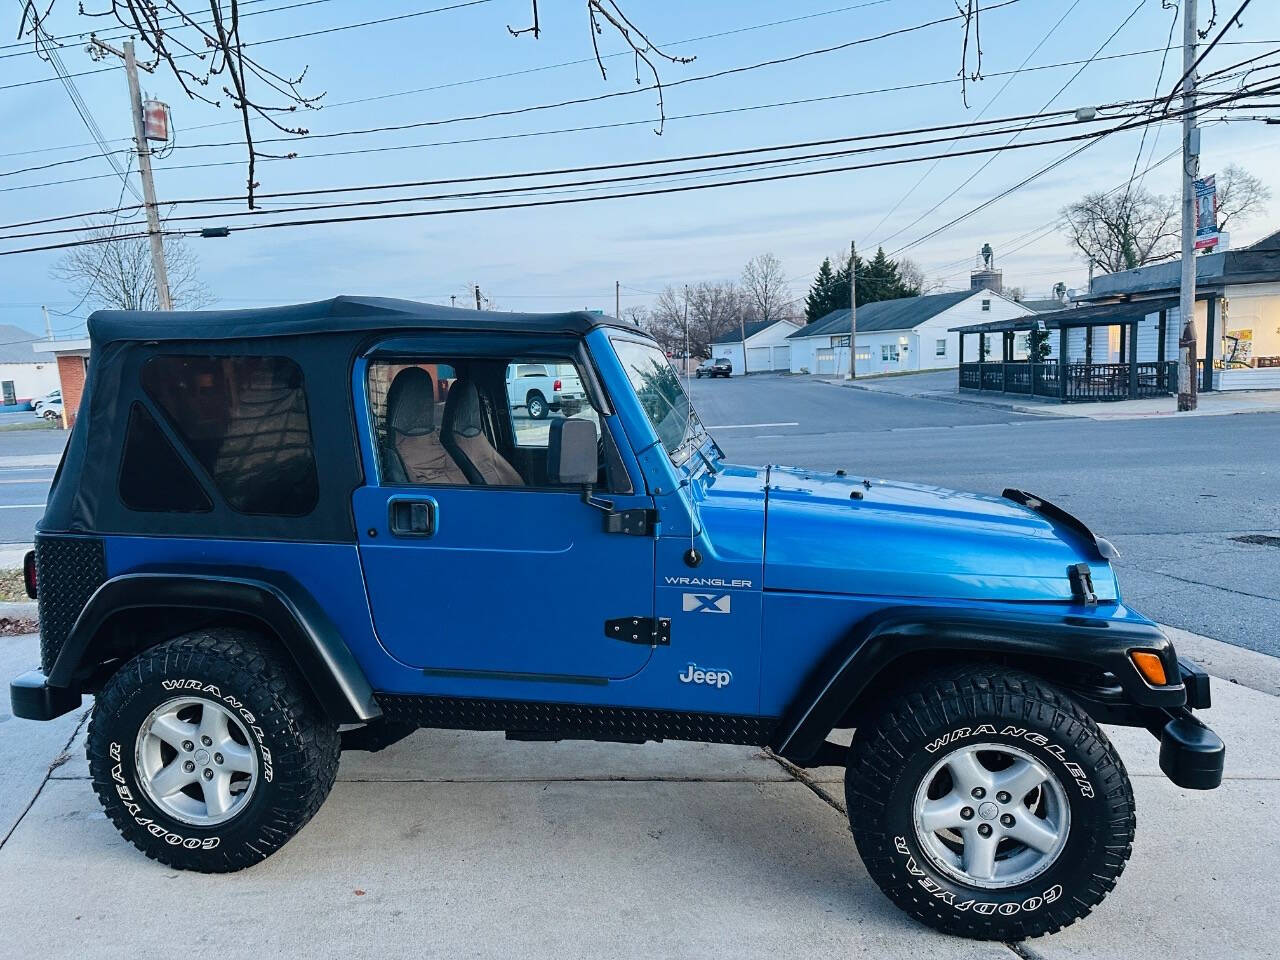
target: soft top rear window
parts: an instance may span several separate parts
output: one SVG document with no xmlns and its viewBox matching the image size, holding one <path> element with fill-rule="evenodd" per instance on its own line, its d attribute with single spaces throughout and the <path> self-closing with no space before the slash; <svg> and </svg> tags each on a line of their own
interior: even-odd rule
<svg viewBox="0 0 1280 960">
<path fill-rule="evenodd" d="M 191 454 L 205 469 L 228 506 L 241 513 L 302 517 L 315 509 L 320 492 L 302 373 L 296 363 L 286 357 L 260 356 L 156 356 L 142 366 L 141 381 L 144 391 L 154 401 Z"/>
</svg>

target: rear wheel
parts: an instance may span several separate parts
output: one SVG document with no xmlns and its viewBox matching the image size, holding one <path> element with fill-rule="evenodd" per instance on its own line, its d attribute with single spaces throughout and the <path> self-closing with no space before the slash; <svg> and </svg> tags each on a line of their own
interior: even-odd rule
<svg viewBox="0 0 1280 960">
<path fill-rule="evenodd" d="M 531 391 L 526 400 L 526 408 L 529 415 L 532 419 L 538 420 L 545 419 L 548 414 L 548 405 L 543 395 L 537 391 Z"/>
<path fill-rule="evenodd" d="M 1064 694 L 1034 676 L 995 667 L 967 667 L 924 678 L 898 694 L 856 732 L 846 776 L 846 798 L 852 830 L 867 869 L 886 894 L 902 909 L 939 930 L 977 938 L 1011 941 L 1053 932 L 1084 916 L 1112 889 L 1130 854 L 1135 822 L 1132 789 L 1119 757 L 1093 721 Z"/>
<path fill-rule="evenodd" d="M 100 692 L 89 729 L 88 750 L 93 785 L 106 811 L 124 837 L 150 857 L 177 868 L 206 872 L 230 872 L 260 861 L 287 842 L 316 812 L 335 781 L 339 752 L 338 732 L 302 687 L 291 666 L 259 638 L 242 631 L 215 629 L 188 634 L 144 651 L 119 670 Z"/>
</svg>

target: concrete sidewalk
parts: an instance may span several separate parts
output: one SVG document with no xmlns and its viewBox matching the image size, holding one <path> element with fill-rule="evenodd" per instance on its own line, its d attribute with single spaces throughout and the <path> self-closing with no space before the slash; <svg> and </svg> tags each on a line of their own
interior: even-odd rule
<svg viewBox="0 0 1280 960">
<path fill-rule="evenodd" d="M 946 370 L 880 377 L 865 377 L 853 382 L 822 377 L 822 383 L 912 398 L 979 405 L 1018 413 L 1100 420 L 1121 420 L 1171 416 L 1222 416 L 1252 413 L 1280 413 L 1280 391 L 1229 391 L 1198 394 L 1197 410 L 1178 415 L 1176 396 L 1107 402 L 1065 404 L 1007 394 L 956 390 L 956 370 Z"/>
<path fill-rule="evenodd" d="M 7 765 L 0 797 L 0 839 L 18 813 L 21 821 L 0 850 L 0 935 L 15 956 L 109 957 L 170 952 L 176 942 L 192 952 L 343 958 L 416 956 L 505 957 L 796 957 L 814 955 L 929 958 L 994 958 L 1271 957 L 1280 898 L 1271 878 L 1280 850 L 1274 827 L 1280 808 L 1280 759 L 1272 748 L 1280 698 L 1218 680 L 1208 720 L 1228 742 L 1228 779 L 1217 792 L 1196 793 L 1175 789 L 1156 769 L 1157 743 L 1143 731 L 1109 729 L 1133 777 L 1139 805 L 1139 829 L 1132 859 L 1115 892 L 1091 916 L 1058 935 L 1014 946 L 950 939 L 918 925 L 897 911 L 878 891 L 859 862 L 842 809 L 841 770 L 824 768 L 799 776 L 757 749 L 693 744 L 616 745 L 511 743 L 498 734 L 423 731 L 380 754 L 346 754 L 334 792 L 309 827 L 267 862 L 236 875 L 204 876 L 173 871 L 141 857 L 107 822 L 88 783 L 79 716 L 36 725 L 0 716 L 0 761 Z M 0 642 L 0 666 L 10 670 L 35 657 L 34 637 Z M 9 771 L 30 767 L 21 790 L 10 783 Z M 70 738 L 69 758 L 45 774 Z"/>
</svg>

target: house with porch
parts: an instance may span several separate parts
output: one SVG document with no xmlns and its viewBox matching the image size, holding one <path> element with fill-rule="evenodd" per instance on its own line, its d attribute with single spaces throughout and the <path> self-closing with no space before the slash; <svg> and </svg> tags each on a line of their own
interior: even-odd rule
<svg viewBox="0 0 1280 960">
<path fill-rule="evenodd" d="M 1201 391 L 1224 390 L 1280 389 L 1280 230 L 1247 247 L 1196 256 L 1197 292 L 1194 322 L 1198 349 L 1197 374 Z M 1146 303 L 1178 296 L 1180 280 L 1180 259 L 1093 278 L 1084 305 L 1125 302 Z M 1175 341 L 1181 327 L 1176 304 L 1171 315 Z"/>
<path fill-rule="evenodd" d="M 959 363 L 959 338 L 954 331 L 956 324 L 981 320 L 993 321 L 1034 316 L 1031 310 L 989 288 L 968 290 L 880 301 L 857 306 L 856 375 L 949 368 Z M 837 310 L 793 332 L 787 339 L 791 345 L 790 370 L 795 373 L 838 375 L 849 370 L 850 309 Z"/>
<path fill-rule="evenodd" d="M 1076 306 L 1012 320 L 964 325 L 953 330 L 960 338 L 959 389 L 1024 394 L 1062 401 L 1117 400 L 1177 393 L 1179 340 L 1183 325 L 1179 313 L 1180 260 L 1093 278 L 1088 294 L 1076 299 Z M 1250 246 L 1198 256 L 1194 324 L 1197 345 L 1196 376 L 1199 391 L 1280 389 L 1280 235 L 1279 231 Z M 1049 332 L 1050 355 L 1039 362 L 1030 362 L 1026 347 L 1027 334 L 1037 329 Z"/>
<path fill-rule="evenodd" d="M 1022 394 L 1061 402 L 1132 399 L 1176 393 L 1178 334 L 1176 297 L 1141 301 L 1124 301 L 1071 308 L 1004 320 L 965 325 L 952 330 L 959 338 L 958 389 Z M 1035 330 L 1048 335 L 1048 355 L 1034 360 L 1030 355 L 1030 334 Z"/>
</svg>

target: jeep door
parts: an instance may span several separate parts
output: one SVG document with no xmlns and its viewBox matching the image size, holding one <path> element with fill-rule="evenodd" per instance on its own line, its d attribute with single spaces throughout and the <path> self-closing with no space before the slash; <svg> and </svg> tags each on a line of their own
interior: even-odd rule
<svg viewBox="0 0 1280 960">
<path fill-rule="evenodd" d="M 548 474 L 548 437 L 561 412 L 536 421 L 507 387 L 517 369 L 562 363 L 573 367 L 587 387 L 589 400 L 574 416 L 591 420 L 601 432 L 598 496 L 607 496 L 617 509 L 653 507 L 619 457 L 613 415 L 576 338 L 491 334 L 446 334 L 385 342 L 356 364 L 357 409 L 362 409 L 367 483 L 353 495 L 361 556 L 376 633 L 391 656 L 424 672 L 427 689 L 440 689 L 429 678 L 491 679 L 500 691 L 513 692 L 512 683 L 534 682 L 545 697 L 548 683 L 596 683 L 630 677 L 644 668 L 652 647 L 606 637 L 606 620 L 652 616 L 654 600 L 654 538 L 604 532 L 603 513 L 583 501 L 583 488 L 561 486 Z"/>
</svg>

